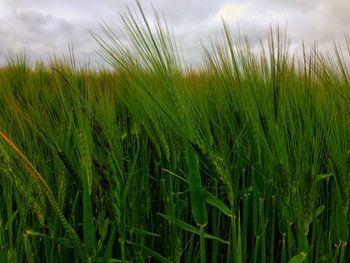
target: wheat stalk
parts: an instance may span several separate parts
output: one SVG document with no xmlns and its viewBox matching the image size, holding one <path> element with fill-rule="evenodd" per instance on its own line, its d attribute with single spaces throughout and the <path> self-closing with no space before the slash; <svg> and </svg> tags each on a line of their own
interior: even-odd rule
<svg viewBox="0 0 350 263">
<path fill-rule="evenodd" d="M 86 257 L 84 252 L 84 248 L 81 241 L 79 237 L 75 231 L 68 222 L 60 208 L 50 188 L 44 179 L 34 166 L 29 160 L 13 142 L 0 130 L 0 136 L 11 148 L 17 155 L 25 168 L 32 177 L 39 185 L 41 189 L 46 196 L 49 202 L 57 215 L 63 226 L 63 227 L 70 238 L 76 249 L 79 256 L 85 263 Z"/>
</svg>

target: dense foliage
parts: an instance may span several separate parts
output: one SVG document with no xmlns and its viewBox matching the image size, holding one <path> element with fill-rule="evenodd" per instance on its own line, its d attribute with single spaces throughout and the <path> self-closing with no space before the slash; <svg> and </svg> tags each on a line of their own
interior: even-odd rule
<svg viewBox="0 0 350 263">
<path fill-rule="evenodd" d="M 123 18 L 125 32 L 129 37 L 129 43 L 121 43 L 108 27 L 103 27 L 104 37 L 93 34 L 102 47 L 102 53 L 113 67 L 113 71 L 76 68 L 72 57 L 64 62 L 54 59 L 49 66 L 38 65 L 31 69 L 21 56 L 0 71 L 0 262 L 159 262 L 346 262 L 350 258 L 349 233 L 350 147 L 350 73 L 340 48 L 334 45 L 335 56 L 325 57 L 314 47 L 298 56 L 289 53 L 288 44 L 280 32 L 270 33 L 267 44 L 253 50 L 245 38 L 234 39 L 224 24 L 225 40 L 214 42 L 211 49 L 204 50 L 203 66 L 184 70 L 174 40 L 158 18 L 154 28 L 149 24 L 140 8 L 137 16 L 130 9 Z M 345 51 L 350 54 L 349 40 Z"/>
</svg>

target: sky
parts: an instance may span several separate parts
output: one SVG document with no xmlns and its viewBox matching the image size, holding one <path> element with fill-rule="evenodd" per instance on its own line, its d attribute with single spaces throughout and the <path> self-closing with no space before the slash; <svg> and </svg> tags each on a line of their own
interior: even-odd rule
<svg viewBox="0 0 350 263">
<path fill-rule="evenodd" d="M 291 47 L 300 47 L 303 40 L 309 45 L 316 41 L 323 50 L 331 49 L 331 40 L 343 41 L 345 33 L 350 33 L 350 0 L 238 0 L 234 1 L 216 0 L 178 0 L 174 1 L 166 0 L 140 0 L 148 19 L 152 22 L 154 17 L 153 9 L 164 16 L 168 24 L 172 27 L 175 37 L 179 41 L 182 48 L 185 60 L 190 63 L 197 63 L 201 57 L 201 45 L 208 45 L 210 39 L 214 39 L 222 35 L 222 18 L 227 22 L 233 34 L 240 32 L 246 34 L 253 44 L 266 37 L 269 27 L 279 25 L 287 30 L 287 35 L 291 42 Z M 54 54 L 60 56 L 68 53 L 68 44 L 73 46 L 76 59 L 80 64 L 101 65 L 105 63 L 98 53 L 99 47 L 89 32 L 89 29 L 103 37 L 100 27 L 101 24 L 107 24 L 118 33 L 121 29 L 121 22 L 120 15 L 126 12 L 125 6 L 136 7 L 134 0 L 28 0 L 0 0 L 0 66 L 5 64 L 9 56 L 24 52 L 31 63 L 39 60 L 46 61 Z"/>
</svg>

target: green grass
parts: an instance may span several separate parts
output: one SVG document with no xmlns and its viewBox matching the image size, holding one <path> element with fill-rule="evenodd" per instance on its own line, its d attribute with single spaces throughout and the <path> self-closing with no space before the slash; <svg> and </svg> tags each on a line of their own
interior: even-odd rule
<svg viewBox="0 0 350 263">
<path fill-rule="evenodd" d="M 77 68 L 72 50 L 64 60 L 53 59 L 48 66 L 28 67 L 25 57 L 19 56 L 0 71 L 0 262 L 312 262 L 347 262 L 350 257 L 349 233 L 350 163 L 350 74 L 347 62 L 350 55 L 350 40 L 346 37 L 343 51 L 334 44 L 334 56 L 326 56 L 313 47 L 300 54 L 291 54 L 286 37 L 278 30 L 270 30 L 267 44 L 254 51 L 245 37 L 231 35 L 227 25 L 223 24 L 224 39 L 213 41 L 211 48 L 203 49 L 203 65 L 191 69 L 185 68 L 175 41 L 166 24 L 158 18 L 150 25 L 139 3 L 137 11 L 128 8 L 122 19 L 128 43 L 121 42 L 109 27 L 102 27 L 102 34 L 91 32 L 101 46 L 101 53 L 115 70 Z"/>
</svg>

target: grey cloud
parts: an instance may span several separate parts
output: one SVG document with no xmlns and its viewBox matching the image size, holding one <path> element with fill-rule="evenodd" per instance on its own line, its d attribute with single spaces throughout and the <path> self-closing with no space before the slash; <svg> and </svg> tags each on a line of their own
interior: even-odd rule
<svg viewBox="0 0 350 263">
<path fill-rule="evenodd" d="M 320 4 L 322 5 L 323 3 L 329 1 L 327 0 L 306 0 L 308 1 L 302 0 L 268 0 L 270 1 L 259 0 L 260 3 L 263 3 L 271 8 L 276 8 L 281 10 L 285 10 L 289 11 L 292 10 L 304 13 L 312 13 Z"/>
<path fill-rule="evenodd" d="M 166 18 L 167 23 L 172 27 L 177 40 L 181 41 L 185 58 L 189 61 L 198 61 L 200 57 L 200 44 L 209 45 L 209 39 L 221 36 L 222 27 L 221 22 L 217 15 L 223 6 L 234 3 L 245 7 L 245 14 L 238 17 L 234 17 L 227 22 L 235 35 L 238 30 L 238 25 L 241 32 L 246 34 L 253 44 L 258 43 L 259 39 L 265 37 L 270 25 L 273 26 L 279 23 L 283 29 L 287 24 L 287 33 L 293 45 L 298 45 L 303 40 L 311 44 L 314 39 L 326 47 L 331 39 L 341 40 L 344 34 L 349 30 L 350 20 L 348 13 L 350 9 L 350 2 L 346 0 L 308 0 L 253 0 L 249 1 L 191 0 L 166 1 L 161 0 L 141 0 L 147 17 L 153 21 L 153 8 Z M 73 1 L 63 0 L 59 1 L 49 0 L 31 0 L 29 5 L 27 0 L 8 0 L 2 2 L 0 16 L 0 63 L 4 61 L 4 55 L 9 51 L 15 52 L 25 48 L 29 57 L 33 60 L 38 59 L 45 59 L 50 54 L 57 53 L 58 55 L 66 52 L 68 43 L 72 43 L 78 60 L 83 63 L 88 61 L 102 63 L 101 58 L 95 53 L 99 48 L 97 44 L 89 34 L 88 28 L 101 35 L 98 25 L 105 22 L 118 32 L 120 24 L 120 13 L 124 13 L 126 3 L 135 9 L 135 1 L 97 0 L 77 0 Z"/>
<path fill-rule="evenodd" d="M 15 53 L 19 50 L 25 49 L 28 56 L 32 61 L 39 59 L 46 59 L 50 55 L 55 54 L 60 55 L 66 52 L 68 43 L 72 43 L 76 48 L 77 55 L 84 62 L 89 59 L 86 55 L 82 56 L 80 55 L 80 51 L 85 49 L 89 42 L 93 41 L 87 31 L 87 29 L 80 25 L 71 22 L 64 18 L 40 12 L 28 11 L 17 11 L 12 13 L 11 18 L 6 22 L 7 26 L 0 27 L 0 32 L 2 36 L 7 36 L 0 39 L 1 53 Z M 94 52 L 92 51 L 92 56 L 94 56 Z M 4 61 L 4 56 L 2 56 L 2 60 Z"/>
</svg>

